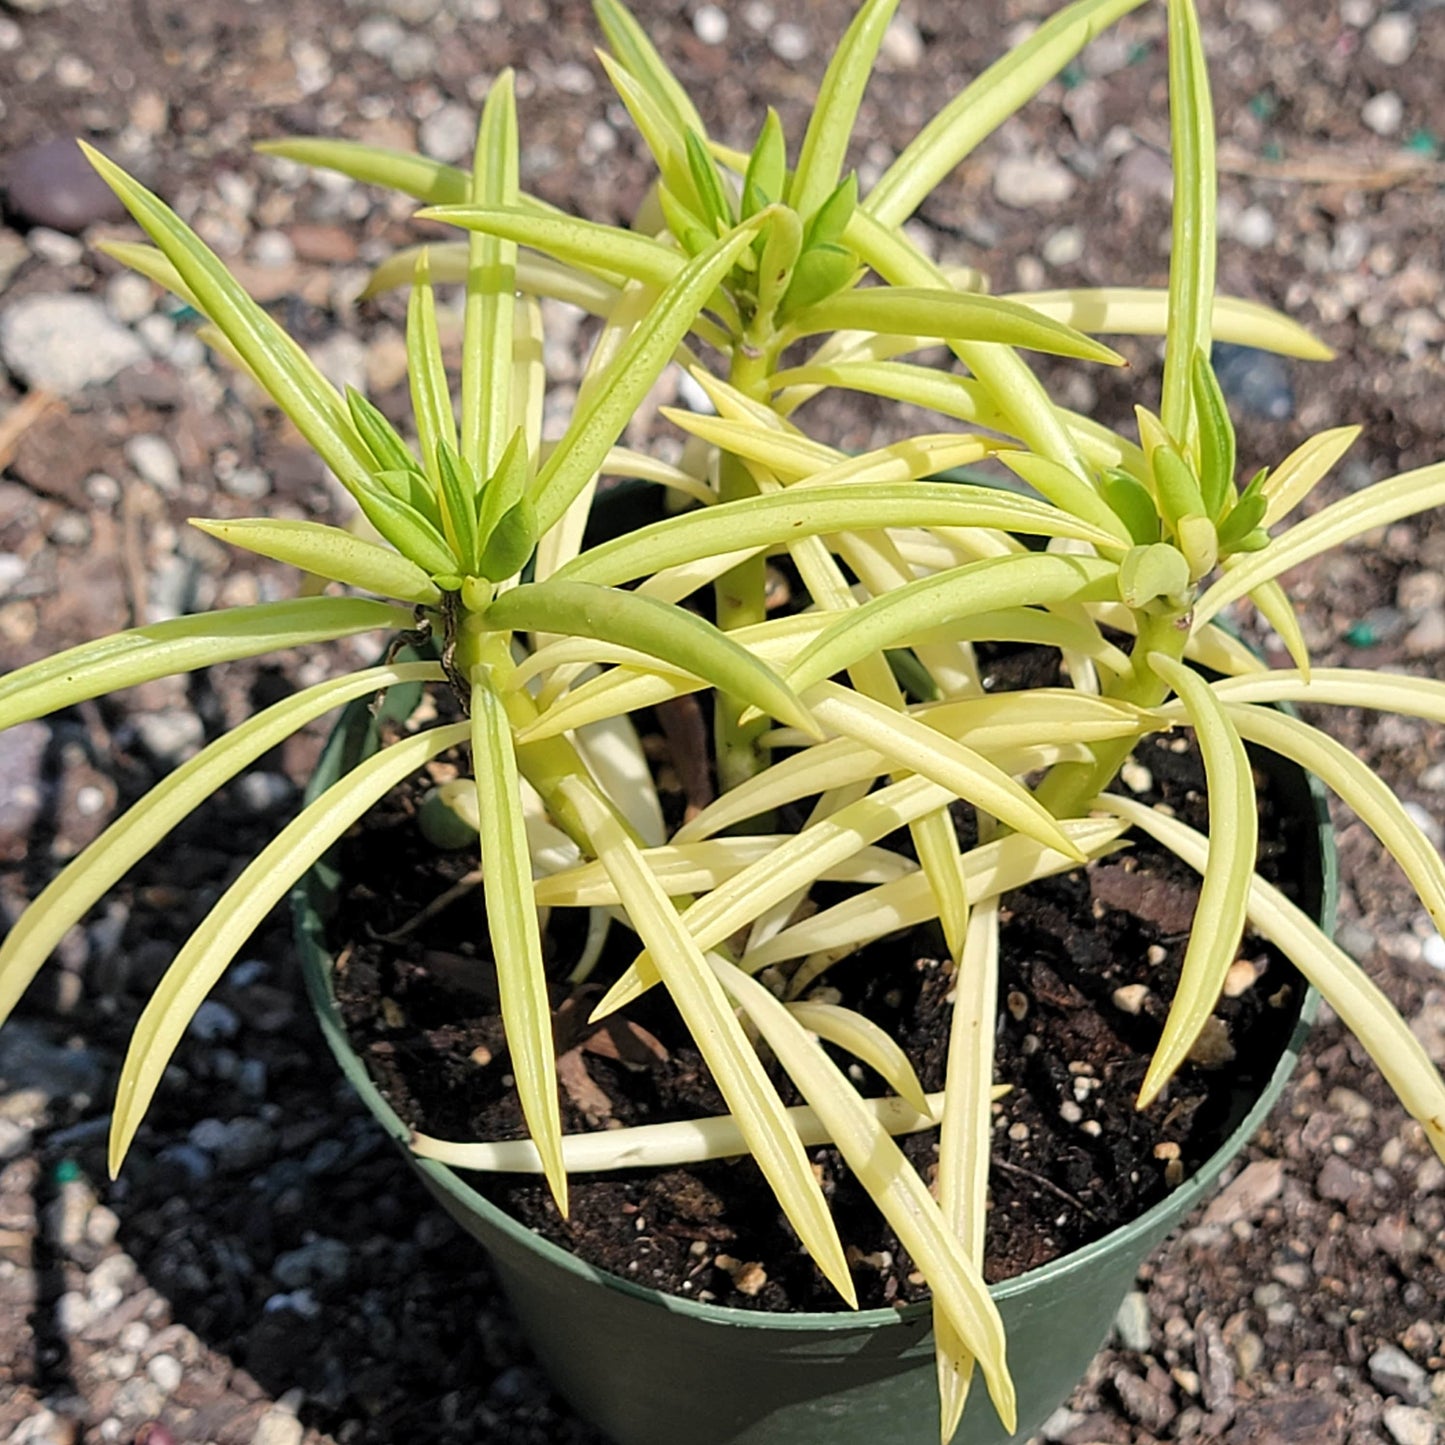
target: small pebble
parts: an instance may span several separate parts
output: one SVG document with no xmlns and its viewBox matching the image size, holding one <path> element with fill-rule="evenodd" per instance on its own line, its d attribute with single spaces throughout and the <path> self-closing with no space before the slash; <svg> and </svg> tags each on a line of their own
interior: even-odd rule
<svg viewBox="0 0 1445 1445">
<path fill-rule="evenodd" d="M 154 1356 L 147 1364 L 146 1373 L 150 1380 L 167 1395 L 173 1393 L 179 1386 L 183 1377 L 183 1368 L 174 1356 L 165 1353 Z"/>
<path fill-rule="evenodd" d="M 1254 964 L 1244 959 L 1236 959 L 1227 972 L 1223 987 L 1224 997 L 1236 998 L 1241 996 L 1254 986 L 1257 976 Z"/>
<path fill-rule="evenodd" d="M 254 237 L 251 249 L 252 257 L 258 265 L 270 269 L 280 268 L 290 265 L 296 258 L 294 243 L 284 232 L 275 230 L 263 230 Z"/>
<path fill-rule="evenodd" d="M 1137 795 L 1147 794 L 1153 788 L 1153 776 L 1151 770 L 1131 758 L 1121 767 L 1120 778 L 1131 791 Z"/>
<path fill-rule="evenodd" d="M 1073 195 L 1076 183 L 1073 173 L 1051 156 L 1013 156 L 1002 159 L 995 169 L 993 184 L 994 195 L 1003 205 L 1022 210 L 1064 203 Z"/>
<path fill-rule="evenodd" d="M 470 108 L 450 102 L 441 106 L 422 122 L 418 134 L 422 151 L 435 159 L 450 163 L 459 162 L 471 154 L 477 135 L 477 119 Z"/>
<path fill-rule="evenodd" d="M 1270 211 L 1262 205 L 1253 205 L 1244 210 L 1235 220 L 1232 230 L 1233 238 L 1249 249 L 1258 250 L 1266 248 L 1274 241 L 1277 231 L 1276 224 Z"/>
<path fill-rule="evenodd" d="M 1131 1015 L 1139 1015 L 1151 991 L 1144 984 L 1133 984 L 1116 989 L 1111 997 L 1116 1009 Z"/>
<path fill-rule="evenodd" d="M 1385 91 L 1374 95 L 1361 109 L 1361 120 L 1372 132 L 1383 137 L 1395 135 L 1399 131 L 1403 117 L 1403 102 L 1395 91 Z"/>
<path fill-rule="evenodd" d="M 1425 1369 L 1401 1349 L 1393 1345 L 1384 1345 L 1370 1355 L 1367 1364 L 1371 1379 L 1383 1394 L 1396 1396 L 1410 1404 L 1425 1404 L 1430 1396 L 1429 1378 Z"/>
<path fill-rule="evenodd" d="M 1432 932 L 1422 942 L 1422 957 L 1427 964 L 1438 970 L 1445 970 L 1445 939 L 1437 932 Z"/>
<path fill-rule="evenodd" d="M 880 48 L 881 57 L 895 70 L 912 70 L 920 64 L 924 55 L 924 41 L 916 24 L 905 15 L 895 14 L 884 33 Z"/>
<path fill-rule="evenodd" d="M 1046 238 L 1041 249 L 1043 260 L 1053 267 L 1062 267 L 1074 264 L 1082 258 L 1085 248 L 1083 233 L 1079 227 L 1070 225 L 1059 228 Z"/>
<path fill-rule="evenodd" d="M 63 267 L 76 265 L 84 258 L 85 250 L 82 241 L 61 231 L 45 227 L 37 227 L 28 234 L 27 241 L 32 252 L 38 257 L 51 265 Z"/>
<path fill-rule="evenodd" d="M 1152 1338 L 1152 1327 L 1147 1297 L 1142 1291 L 1130 1291 L 1124 1298 L 1115 1316 L 1114 1328 L 1123 1347 L 1144 1354 L 1150 1349 Z"/>
<path fill-rule="evenodd" d="M 801 26 L 790 22 L 784 22 L 775 26 L 769 34 L 769 44 L 776 55 L 781 59 L 788 62 L 797 62 L 806 58 L 812 50 L 811 41 L 807 30 Z"/>
<path fill-rule="evenodd" d="M 250 1445 L 301 1445 L 305 1433 L 303 1425 L 293 1412 L 284 1410 L 276 1405 L 262 1416 L 251 1438 Z"/>
<path fill-rule="evenodd" d="M 146 713 L 135 716 L 132 721 L 136 736 L 149 754 L 159 763 L 172 766 L 184 760 L 200 747 L 204 739 L 204 727 L 199 717 L 188 710 L 175 709 L 164 713 Z"/>
<path fill-rule="evenodd" d="M 135 324 L 150 314 L 154 308 L 155 291 L 151 282 L 136 272 L 126 271 L 113 277 L 106 287 L 106 303 L 111 314 L 116 320 L 126 324 Z"/>
<path fill-rule="evenodd" d="M 187 1029 L 188 1035 L 209 1042 L 214 1042 L 235 1037 L 240 1029 L 240 1020 L 234 1010 L 216 1000 L 206 999 L 198 1007 Z"/>
<path fill-rule="evenodd" d="M 1399 1404 L 1386 1407 L 1383 1413 L 1383 1421 L 1388 1432 L 1397 1445 L 1437 1445 L 1438 1433 L 1436 1423 L 1430 1412 L 1424 1409 Z"/>
<path fill-rule="evenodd" d="M 1409 60 L 1415 49 L 1417 37 L 1416 21 L 1409 15 L 1401 12 L 1391 12 L 1384 15 L 1372 25 L 1366 35 L 1366 45 L 1371 54 L 1384 65 L 1396 68 Z"/>
<path fill-rule="evenodd" d="M 729 31 L 729 22 L 726 13 L 716 5 L 706 4 L 699 7 L 693 18 L 694 33 L 702 43 L 713 46 L 722 44 L 727 38 Z"/>
<path fill-rule="evenodd" d="M 326 1237 L 319 1237 L 299 1247 L 278 1256 L 271 1269 L 272 1277 L 283 1287 L 293 1290 L 321 1283 L 335 1283 L 344 1280 L 350 1269 L 351 1249 L 339 1240 Z"/>
<path fill-rule="evenodd" d="M 1286 420 L 1294 413 L 1295 401 L 1288 369 L 1284 361 L 1275 355 L 1247 347 L 1218 342 L 1213 349 L 1212 357 L 1218 381 L 1226 397 L 1248 415 L 1276 421 Z"/>
<path fill-rule="evenodd" d="M 175 496 L 180 492 L 181 480 L 179 464 L 174 451 L 164 439 L 154 433 L 141 433 L 127 440 L 123 450 L 127 461 L 142 480 L 153 486 L 165 496 Z"/>
</svg>

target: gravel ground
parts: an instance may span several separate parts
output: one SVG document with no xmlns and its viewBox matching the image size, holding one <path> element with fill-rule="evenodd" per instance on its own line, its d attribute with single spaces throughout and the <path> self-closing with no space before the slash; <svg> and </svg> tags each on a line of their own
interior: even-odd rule
<svg viewBox="0 0 1445 1445">
<path fill-rule="evenodd" d="M 0 237 L 0 668 L 133 621 L 290 594 L 286 573 L 234 558 L 181 524 L 188 514 L 335 517 L 340 497 L 295 436 L 202 348 L 185 313 L 92 250 L 103 235 L 131 235 L 47 140 L 88 134 L 160 190 L 324 361 L 390 406 L 403 377 L 400 305 L 356 301 L 369 266 L 415 234 L 407 203 L 255 157 L 250 142 L 293 130 L 335 133 L 459 158 L 492 74 L 518 68 L 527 187 L 602 220 L 629 213 L 649 173 L 590 56 L 595 34 L 584 5 L 520 0 L 135 0 L 0 0 L 0 171 L 8 173 L 8 218 Z M 339 1085 L 301 998 L 284 918 L 270 920 L 197 1018 L 120 1182 L 104 1177 L 105 1111 L 131 1024 L 181 938 L 292 803 L 320 743 L 313 731 L 262 762 L 163 848 L 79 931 L 0 1038 L 0 1437 L 19 1442 L 573 1442 L 598 1439 L 557 1400 L 520 1342 L 479 1251 L 464 1246 Z M 1445 1436 L 1445 1174 L 1350 1040 L 1328 1019 L 1315 1032 L 1297 1082 L 1225 1191 L 1144 1270 L 1109 1346 L 1044 1437 L 1061 1445 L 1194 1440 L 1430 1444 Z M 1360 420 L 1366 434 L 1319 500 L 1439 456 L 1445 337 L 1445 11 L 1437 0 L 1205 0 L 1223 160 L 1221 288 L 1286 307 L 1339 350 L 1325 368 L 1231 360 L 1245 456 L 1274 461 L 1309 429 Z M 981 266 L 999 289 L 1165 279 L 1162 6 L 1146 6 L 964 165 L 922 212 L 916 234 L 942 258 Z M 322 653 L 152 685 L 8 735 L 0 759 L 0 902 L 11 913 L 119 809 L 206 738 L 341 660 Z M 806 99 L 849 6 L 638 4 L 722 139 L 746 145 L 768 100 L 797 135 Z M 1440 675 L 1445 645 L 1445 523 L 1428 517 L 1388 528 L 1295 580 L 1317 657 Z M 876 175 L 929 112 L 1052 3 L 905 0 L 863 115 L 860 169 Z M 1445 1062 L 1445 946 L 1359 825 L 1342 816 L 1343 941 L 1406 1011 L 1435 1059 Z M 1400 791 L 1438 842 L 1445 819 L 1445 769 L 1438 728 L 1338 713 L 1329 726 Z M 1128 386 L 1115 377 L 1049 366 L 1056 394 L 1113 422 L 1127 417 Z M 878 417 L 865 406 L 819 418 L 845 446 L 873 441 Z M 576 322 L 554 308 L 550 348 L 563 405 Z M 1156 345 L 1130 347 L 1136 371 L 1158 371 Z"/>
</svg>

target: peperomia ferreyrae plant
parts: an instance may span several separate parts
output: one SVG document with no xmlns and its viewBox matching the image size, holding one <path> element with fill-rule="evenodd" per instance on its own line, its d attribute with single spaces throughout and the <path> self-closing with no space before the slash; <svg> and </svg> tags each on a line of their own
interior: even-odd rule
<svg viewBox="0 0 1445 1445">
<path fill-rule="evenodd" d="M 408 285 L 409 436 L 355 391 L 341 395 L 172 211 L 100 155 L 91 158 L 154 243 L 107 248 L 196 307 L 216 348 L 266 389 L 354 499 L 372 535 L 296 520 L 197 521 L 209 533 L 349 590 L 177 619 L 91 642 L 0 678 L 0 728 L 165 674 L 381 628 L 420 645 L 424 661 L 393 660 L 307 689 L 259 713 L 178 768 L 70 864 L 22 916 L 0 949 L 0 1018 L 7 1014 L 65 931 L 177 822 L 284 737 L 339 705 L 409 681 L 451 692 L 464 721 L 416 725 L 313 801 L 243 872 L 174 960 L 137 1026 L 113 1113 L 111 1169 L 118 1169 L 193 1012 L 260 919 L 369 807 L 446 750 L 470 750 L 472 783 L 429 798 L 420 816 L 438 844 L 476 846 L 507 1045 L 531 1141 L 413 1141 L 418 1152 L 468 1168 L 541 1170 L 565 1212 L 568 1172 L 749 1152 L 820 1270 L 854 1304 L 849 1264 L 804 1146 L 833 1141 L 932 1287 L 944 1440 L 956 1430 L 976 1362 L 1005 1425 L 1015 1417 L 1003 1332 L 982 1275 L 1001 895 L 1119 848 L 1130 827 L 1152 835 L 1202 874 L 1199 917 L 1139 1105 L 1156 1100 L 1208 1021 L 1247 925 L 1287 955 L 1352 1028 L 1445 1158 L 1445 1085 L 1409 1029 L 1355 964 L 1255 870 L 1258 822 L 1246 741 L 1317 773 L 1378 835 L 1445 926 L 1445 864 L 1386 785 L 1330 737 L 1267 704 L 1298 701 L 1382 708 L 1445 722 L 1445 683 L 1358 670 L 1313 669 L 1282 577 L 1340 542 L 1445 501 L 1445 464 L 1396 477 L 1284 526 L 1358 433 L 1333 428 L 1244 480 L 1228 409 L 1207 357 L 1217 336 L 1318 359 L 1329 353 L 1284 316 L 1215 295 L 1213 119 L 1197 20 L 1191 0 L 1168 1 L 1174 217 L 1169 291 L 1126 289 L 990 298 L 976 275 L 944 272 L 908 241 L 902 223 L 971 149 L 1137 0 L 1076 0 L 945 106 L 865 196 L 842 163 L 860 99 L 895 0 L 865 2 L 833 58 L 795 158 L 771 112 L 747 155 L 718 146 L 634 19 L 614 0 L 598 0 L 612 80 L 657 161 L 659 181 L 632 230 L 602 226 L 555 212 L 519 190 L 517 122 L 510 76 L 492 84 L 470 173 L 398 153 L 309 138 L 267 148 L 408 192 L 471 235 L 386 262 L 373 286 Z M 696 1040 L 731 1113 L 693 1125 L 562 1135 L 541 911 L 588 908 L 598 923 L 570 981 L 599 968 L 597 941 L 614 918 L 638 935 L 596 1013 L 613 1012 L 660 983 Z M 956 970 L 945 1090 L 928 1096 L 895 1039 L 818 991 L 830 965 L 885 935 L 936 920 Z M 1082 326 L 1166 336 L 1162 399 L 1129 439 L 1053 403 L 1018 348 L 1106 364 L 1118 358 Z M 711 691 L 718 798 L 669 831 L 632 716 L 642 709 Z M 1197 733 L 1208 787 L 1210 838 L 1106 787 L 1141 737 L 1178 726 Z M 796 413 L 828 387 L 929 407 L 956 426 L 850 456 L 808 435 Z M 565 434 L 543 443 L 540 296 L 575 302 L 603 320 Z M 688 367 L 717 414 L 667 413 L 692 436 L 678 463 L 619 445 L 626 425 L 663 369 Z M 599 474 L 628 474 L 674 489 L 687 510 L 596 546 L 583 540 Z M 994 695 L 983 692 L 972 648 L 982 642 L 1026 642 L 1062 653 L 1070 685 Z M 1281 635 L 1296 666 L 1269 671 L 1214 620 L 1246 597 Z M 443 362 L 434 287 L 464 294 L 459 398 Z M 794 566 L 807 604 L 783 617 L 767 612 L 764 565 L 775 554 Z M 930 1190 L 892 1135 L 940 1125 L 938 1177 Z M 938 474 L 991 457 L 1029 490 L 960 485 Z M 897 1097 L 862 1098 L 824 1043 L 867 1062 Z M 760 1039 L 807 1103 L 786 1110 L 755 1042 Z M 963 372 L 898 359 L 944 341 Z M 962 802 L 977 813 L 979 843 L 963 849 L 950 811 Z M 813 888 L 844 884 L 845 899 L 815 911 Z M 772 820 L 796 804 L 807 821 L 787 835 Z"/>
</svg>

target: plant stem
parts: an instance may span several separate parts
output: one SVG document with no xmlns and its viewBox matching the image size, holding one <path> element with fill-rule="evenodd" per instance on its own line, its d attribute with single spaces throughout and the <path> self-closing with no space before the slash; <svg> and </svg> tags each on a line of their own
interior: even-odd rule
<svg viewBox="0 0 1445 1445">
<path fill-rule="evenodd" d="M 1138 631 L 1132 654 L 1133 670 L 1106 691 L 1106 695 L 1144 707 L 1156 707 L 1168 697 L 1169 688 L 1146 663 L 1150 652 L 1159 652 L 1177 660 L 1182 659 L 1190 628 L 1191 612 L 1187 609 L 1157 613 L 1136 612 Z M 1079 816 L 1091 800 L 1113 780 L 1132 750 L 1135 740 L 1127 738 L 1095 744 L 1092 761 L 1063 763 L 1054 767 L 1037 789 L 1038 800 L 1058 818 Z"/>
<path fill-rule="evenodd" d="M 744 727 L 737 721 L 746 704 L 719 691 L 715 698 L 714 729 L 720 791 L 728 791 L 760 772 L 766 761 L 758 739 L 772 724 L 766 718 Z M 760 553 L 729 570 L 714 585 L 716 623 L 724 632 L 765 621 L 766 556 Z M 767 401 L 768 351 L 749 335 L 734 346 L 728 382 L 749 397 Z M 724 452 L 719 465 L 719 499 L 722 503 L 757 495 L 759 490 L 745 464 L 738 457 Z"/>
<path fill-rule="evenodd" d="M 573 805 L 567 800 L 560 784 L 568 777 L 588 777 L 586 766 L 570 741 L 564 735 L 516 745 L 517 766 L 522 775 L 540 795 L 552 820 L 590 857 L 589 837 Z M 476 613 L 464 614 L 456 632 L 455 669 L 469 681 L 477 667 L 489 669 L 514 733 L 535 721 L 539 710 L 526 688 L 509 688 L 505 683 L 515 666 L 511 654 L 511 633 L 487 630 Z"/>
</svg>

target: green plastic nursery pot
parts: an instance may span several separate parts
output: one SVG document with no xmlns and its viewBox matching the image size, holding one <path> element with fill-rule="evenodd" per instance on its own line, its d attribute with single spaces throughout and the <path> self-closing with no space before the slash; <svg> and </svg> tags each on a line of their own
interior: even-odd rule
<svg viewBox="0 0 1445 1445">
<path fill-rule="evenodd" d="M 867 1445 L 937 1441 L 937 1396 L 929 1307 L 785 1315 L 729 1309 L 665 1295 L 595 1269 L 515 1222 L 474 1189 L 462 1172 L 406 1153 L 423 1181 L 458 1223 L 485 1246 L 530 1341 L 561 1394 L 621 1445 Z M 1307 995 L 1291 1039 L 1263 1093 L 1235 1100 L 1233 1131 L 1197 1174 L 1140 1217 L 1091 1245 L 993 1288 L 1007 1331 L 1009 1364 L 1018 1391 L 1018 1431 L 1004 1431 L 979 1381 L 972 1393 L 955 1445 L 998 1445 L 1027 1439 L 1069 1394 L 1106 1338 L 1117 1310 L 1149 1252 L 1201 1203 L 1275 1103 L 1296 1063 L 1316 1000 Z M 337 873 L 323 863 L 302 884 L 293 899 L 307 985 L 329 1045 L 361 1098 L 404 1151 L 408 1131 L 378 1092 L 345 1034 L 332 991 L 332 961 L 323 941 L 323 918 L 336 895 Z M 1324 799 L 1316 783 L 1300 770 L 1282 767 L 1274 781 L 1288 805 L 1315 818 L 1319 851 L 1303 862 L 1308 907 L 1328 927 L 1335 907 L 1335 857 Z M 364 707 L 353 706 L 340 722 L 308 791 L 317 795 L 376 746 L 375 724 Z M 415 701 L 396 689 L 386 711 L 404 717 Z"/>
</svg>

